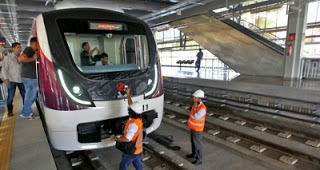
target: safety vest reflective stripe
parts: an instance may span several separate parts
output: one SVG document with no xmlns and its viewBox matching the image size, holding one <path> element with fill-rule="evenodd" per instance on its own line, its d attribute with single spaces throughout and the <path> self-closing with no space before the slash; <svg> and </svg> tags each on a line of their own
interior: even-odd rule
<svg viewBox="0 0 320 170">
<path fill-rule="evenodd" d="M 195 108 L 195 111 L 193 106 L 190 112 L 190 115 L 187 123 L 190 129 L 194 130 L 195 131 L 203 131 L 204 127 L 206 114 L 205 114 L 198 120 L 195 119 L 194 114 L 198 113 L 200 110 L 205 109 L 205 113 L 207 110 L 207 109 L 205 105 L 203 104 L 205 103 L 201 103 L 200 105 Z"/>
<path fill-rule="evenodd" d="M 198 126 L 202 127 L 204 125 L 201 123 L 196 123 L 192 122 L 189 118 L 188 122 L 196 126 Z"/>
<path fill-rule="evenodd" d="M 202 118 L 196 121 L 198 121 L 205 120 L 205 116 L 204 116 L 202 117 L 200 117 Z M 196 120 L 192 114 L 191 117 L 191 118 Z"/>
<path fill-rule="evenodd" d="M 142 144 L 141 146 L 137 147 L 136 146 L 136 150 L 142 150 L 143 148 Z"/>
<path fill-rule="evenodd" d="M 140 140 L 136 142 L 136 144 L 140 144 L 143 143 L 142 140 Z"/>
</svg>

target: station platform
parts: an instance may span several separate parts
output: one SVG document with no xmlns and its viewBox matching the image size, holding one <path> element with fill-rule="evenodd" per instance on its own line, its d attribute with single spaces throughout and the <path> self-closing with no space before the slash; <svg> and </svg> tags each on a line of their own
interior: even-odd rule
<svg viewBox="0 0 320 170">
<path fill-rule="evenodd" d="M 44 169 L 49 170 L 53 170 L 57 169 L 53 158 L 47 138 L 42 125 L 41 119 L 30 120 L 20 117 L 20 113 L 22 109 L 22 100 L 20 95 L 17 90 L 14 100 L 13 104 L 14 108 L 13 111 L 14 117 L 7 117 L 7 112 L 5 107 L 0 107 L 0 170 L 17 170 L 26 169 L 39 170 Z M 38 111 L 35 104 L 33 106 L 33 111 L 35 115 L 39 115 Z"/>
<path fill-rule="evenodd" d="M 181 83 L 185 83 L 190 84 L 215 88 L 229 90 L 252 93 L 276 97 L 282 98 L 295 99 L 309 102 L 316 103 L 320 102 L 320 80 L 285 80 L 281 78 L 277 77 L 268 77 L 250 76 L 240 75 L 232 70 L 214 69 L 209 69 L 201 68 L 199 72 L 200 73 L 196 72 L 195 68 L 187 67 L 162 67 L 162 74 L 165 80 L 172 79 Z"/>
</svg>

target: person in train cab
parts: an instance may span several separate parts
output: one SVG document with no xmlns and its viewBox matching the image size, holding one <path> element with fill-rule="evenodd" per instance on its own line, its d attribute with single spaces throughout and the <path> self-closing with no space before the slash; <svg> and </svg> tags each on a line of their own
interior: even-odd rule
<svg viewBox="0 0 320 170">
<path fill-rule="evenodd" d="M 201 64 L 202 56 L 203 58 L 203 53 L 201 49 L 199 49 L 199 51 L 196 56 L 197 56 L 197 59 L 195 63 L 196 64 L 197 72 L 199 72 Z"/>
<path fill-rule="evenodd" d="M 21 113 L 20 116 L 29 120 L 32 120 L 39 117 L 34 116 L 32 112 L 32 105 L 35 101 L 37 97 L 38 86 L 37 82 L 36 71 L 37 49 L 37 37 L 34 37 L 30 39 L 30 46 L 25 48 L 22 54 L 20 55 L 18 59 L 19 63 L 21 63 L 21 77 L 23 78 L 23 82 L 25 89 L 26 93 L 25 91 L 24 105 Z"/>
<path fill-rule="evenodd" d="M 191 109 L 189 118 L 187 123 L 190 129 L 191 137 L 192 153 L 186 156 L 188 158 L 196 158 L 196 160 L 192 162 L 193 164 L 198 165 L 202 164 L 202 157 L 203 153 L 202 148 L 203 148 L 202 139 L 203 141 L 202 133 L 204 129 L 205 121 L 205 120 L 207 109 L 205 105 L 202 101 L 202 98 L 204 98 L 204 93 L 202 90 L 198 90 L 193 93 L 193 105 Z"/>
<path fill-rule="evenodd" d="M 108 54 L 104 53 L 102 53 L 101 56 L 101 61 L 97 61 L 95 65 L 98 66 L 104 66 L 113 65 L 113 63 L 109 61 L 108 56 Z"/>
<path fill-rule="evenodd" d="M 141 160 L 143 149 L 143 131 L 142 114 L 143 110 L 142 109 L 142 104 L 139 102 L 132 102 L 132 100 L 130 94 L 130 89 L 126 87 L 126 91 L 125 91 L 127 95 L 129 108 L 128 109 L 129 116 L 129 120 L 126 122 L 122 137 L 116 139 L 114 135 L 110 137 L 111 141 L 124 142 L 135 142 L 135 150 L 133 154 L 123 154 L 121 163 L 120 164 L 120 170 L 127 170 L 130 164 L 133 163 L 134 167 L 138 170 L 142 170 L 143 169 Z"/>
<path fill-rule="evenodd" d="M 16 87 L 18 87 L 23 100 L 24 100 L 25 94 L 25 90 L 22 79 L 20 74 L 21 72 L 21 65 L 18 61 L 18 58 L 21 52 L 21 44 L 17 42 L 13 43 L 12 44 L 12 53 L 8 54 L 4 59 L 2 69 L 2 74 L 4 81 L 4 82 L 7 86 L 8 90 L 7 107 L 8 111 L 8 117 L 13 116 L 13 104 L 12 106 L 13 99 L 15 95 Z"/>
<path fill-rule="evenodd" d="M 94 60 L 92 56 L 95 51 L 97 51 L 98 55 L 99 53 L 99 49 L 97 48 L 95 48 L 90 51 L 90 46 L 88 42 L 83 42 L 82 45 L 83 50 L 80 55 L 81 59 L 81 65 L 84 66 L 90 66 L 92 61 Z"/>
</svg>

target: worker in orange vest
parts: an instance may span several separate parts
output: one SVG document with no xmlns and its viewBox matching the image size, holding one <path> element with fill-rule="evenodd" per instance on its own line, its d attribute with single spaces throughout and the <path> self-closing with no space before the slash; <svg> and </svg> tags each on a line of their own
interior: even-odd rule
<svg viewBox="0 0 320 170">
<path fill-rule="evenodd" d="M 130 94 L 130 89 L 126 87 L 126 92 L 128 100 L 129 107 L 128 109 L 129 115 L 129 119 L 126 123 L 124 131 L 122 137 L 116 139 L 114 135 L 110 136 L 110 140 L 112 141 L 125 142 L 129 142 L 131 141 L 136 142 L 135 145 L 135 150 L 133 154 L 123 154 L 121 163 L 120 164 L 120 170 L 127 170 L 130 164 L 133 163 L 133 164 L 137 170 L 141 170 L 143 169 L 141 160 L 143 149 L 143 131 L 142 114 L 143 110 L 142 109 L 142 104 L 139 102 L 132 102 L 132 100 Z"/>
<path fill-rule="evenodd" d="M 190 115 L 187 123 L 190 129 L 191 135 L 192 153 L 186 156 L 188 158 L 196 158 L 196 160 L 192 162 L 193 164 L 198 165 L 202 164 L 202 146 L 203 148 L 202 139 L 203 141 L 202 133 L 204 128 L 205 120 L 207 109 L 201 99 L 204 98 L 204 93 L 202 90 L 198 90 L 193 93 L 193 106 L 190 112 Z"/>
</svg>

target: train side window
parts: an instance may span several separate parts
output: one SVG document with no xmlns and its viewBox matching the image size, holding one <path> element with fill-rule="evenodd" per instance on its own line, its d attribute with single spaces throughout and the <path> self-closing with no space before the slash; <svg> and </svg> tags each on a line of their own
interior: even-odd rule
<svg viewBox="0 0 320 170">
<path fill-rule="evenodd" d="M 127 38 L 125 44 L 125 55 L 126 53 L 125 58 L 126 56 L 125 61 L 126 61 L 125 64 L 137 64 L 136 59 L 136 55 L 135 42 L 133 38 Z"/>
</svg>

